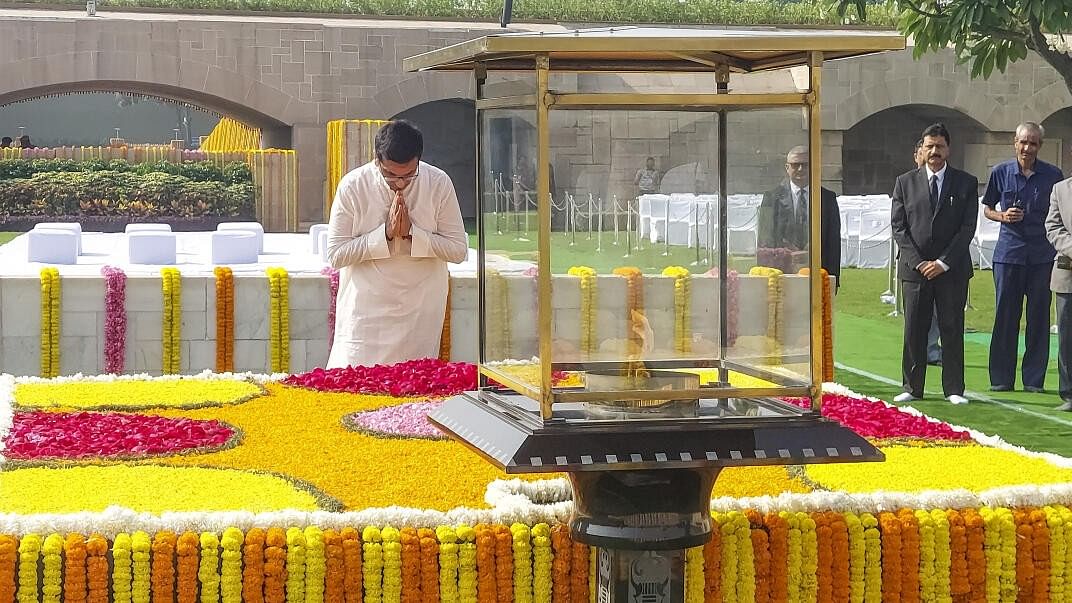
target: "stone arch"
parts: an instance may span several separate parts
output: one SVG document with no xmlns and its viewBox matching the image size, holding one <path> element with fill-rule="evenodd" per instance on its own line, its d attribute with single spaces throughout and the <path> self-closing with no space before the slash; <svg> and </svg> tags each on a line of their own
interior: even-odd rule
<svg viewBox="0 0 1072 603">
<path fill-rule="evenodd" d="M 387 117 L 398 115 L 409 109 L 432 102 L 459 99 L 473 100 L 475 96 L 472 75 L 467 73 L 457 73 L 437 72 L 428 74 L 420 73 L 402 78 L 392 84 L 379 86 L 373 100 L 379 111 L 379 115 L 371 116 L 360 116 L 364 118 Z"/>
<path fill-rule="evenodd" d="M 451 177 L 465 218 L 476 218 L 476 173 L 474 157 L 475 141 L 475 105 L 473 100 L 460 98 L 450 98 L 430 101 L 414 106 L 392 116 L 392 119 L 406 119 L 416 124 L 425 136 L 424 160 L 444 170 Z"/>
<path fill-rule="evenodd" d="M 949 128 L 951 140 L 951 164 L 975 174 L 985 174 L 987 168 L 985 146 L 988 141 L 986 126 L 968 114 L 942 106 L 927 104 L 909 104 L 887 108 L 869 115 L 844 132 L 842 138 L 842 173 L 844 194 L 890 194 L 896 176 L 915 167 L 912 157 L 914 146 L 924 128 L 933 123 L 941 121 Z"/>
<path fill-rule="evenodd" d="M 1056 165 L 1067 175 L 1072 171 L 1072 106 L 1067 106 L 1054 111 L 1038 122 L 1045 128 L 1045 138 L 1043 146 L 1040 150 L 1039 157 Z"/>
<path fill-rule="evenodd" d="M 847 131 L 866 119 L 885 110 L 901 106 L 918 105 L 928 105 L 945 108 L 966 116 L 979 123 L 987 130 L 1001 131 L 1005 109 L 986 93 L 985 89 L 975 89 L 974 85 L 943 78 L 925 77 L 921 75 L 888 80 L 872 85 L 846 97 L 826 110 L 833 112 L 833 119 L 826 119 L 823 124 L 825 129 Z"/>
<path fill-rule="evenodd" d="M 290 146 L 290 126 L 303 121 L 315 121 L 315 104 L 302 102 L 283 91 L 231 70 L 166 54 L 118 51 L 110 53 L 59 53 L 4 63 L 0 63 L 0 105 L 58 93 L 79 91 L 134 92 L 189 103 L 233 118 L 261 129 L 272 146 Z"/>
</svg>

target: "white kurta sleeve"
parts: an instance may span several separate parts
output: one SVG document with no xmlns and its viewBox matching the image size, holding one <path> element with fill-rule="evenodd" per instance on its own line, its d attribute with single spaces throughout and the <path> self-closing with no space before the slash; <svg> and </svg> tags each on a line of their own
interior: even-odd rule
<svg viewBox="0 0 1072 603">
<path fill-rule="evenodd" d="M 468 238 L 466 234 L 459 204 L 454 187 L 449 178 L 445 178 L 434 190 L 436 211 L 436 232 L 428 231 L 413 224 L 411 228 L 412 244 L 410 253 L 412 257 L 435 257 L 451 263 L 460 263 L 466 261 L 468 249 Z"/>
<path fill-rule="evenodd" d="M 369 232 L 357 235 L 352 234 L 357 216 L 359 199 L 354 189 L 357 188 L 352 181 L 338 188 L 332 207 L 328 229 L 327 248 L 327 258 L 330 265 L 337 269 L 365 261 L 390 257 L 385 225 L 381 223 Z"/>
</svg>

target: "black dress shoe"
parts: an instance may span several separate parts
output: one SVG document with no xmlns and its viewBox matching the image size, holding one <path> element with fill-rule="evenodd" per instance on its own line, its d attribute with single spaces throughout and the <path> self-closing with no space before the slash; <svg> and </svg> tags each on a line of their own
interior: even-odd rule
<svg viewBox="0 0 1072 603">
<path fill-rule="evenodd" d="M 1045 393 L 1044 388 L 1035 386 L 1026 386 L 1026 384 L 1023 388 L 1024 391 L 1034 393 Z"/>
<path fill-rule="evenodd" d="M 1008 392 L 1013 390 L 1012 386 L 1008 385 L 991 385 L 989 389 L 995 392 Z"/>
<path fill-rule="evenodd" d="M 943 363 L 941 359 L 936 359 L 932 360 L 928 360 L 927 364 L 930 365 L 937 366 L 941 367 Z"/>
<path fill-rule="evenodd" d="M 1072 401 L 1064 401 L 1061 405 L 1057 406 L 1054 410 L 1063 411 L 1072 411 Z"/>
</svg>

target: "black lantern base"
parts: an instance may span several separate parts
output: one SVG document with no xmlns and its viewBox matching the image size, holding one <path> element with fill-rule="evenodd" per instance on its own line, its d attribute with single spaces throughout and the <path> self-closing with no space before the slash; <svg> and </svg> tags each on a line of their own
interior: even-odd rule
<svg viewBox="0 0 1072 603">
<path fill-rule="evenodd" d="M 595 551 L 596 557 L 596 602 L 601 603 L 683 603 L 685 599 L 684 569 L 685 563 L 685 553 L 684 549 L 651 551 L 625 550 L 597 547 Z"/>
</svg>

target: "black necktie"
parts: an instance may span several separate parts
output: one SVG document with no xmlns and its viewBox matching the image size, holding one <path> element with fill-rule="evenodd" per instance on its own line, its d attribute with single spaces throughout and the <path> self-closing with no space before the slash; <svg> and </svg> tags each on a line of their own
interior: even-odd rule
<svg viewBox="0 0 1072 603">
<path fill-rule="evenodd" d="M 931 178 L 930 191 L 930 200 L 932 213 L 936 212 L 938 205 L 939 194 L 938 179 L 937 175 L 933 175 Z"/>
<path fill-rule="evenodd" d="M 807 198 L 805 189 L 798 189 L 797 219 L 800 224 L 807 224 L 808 209 L 807 211 Z"/>
</svg>

